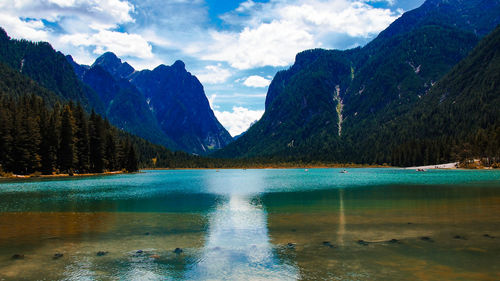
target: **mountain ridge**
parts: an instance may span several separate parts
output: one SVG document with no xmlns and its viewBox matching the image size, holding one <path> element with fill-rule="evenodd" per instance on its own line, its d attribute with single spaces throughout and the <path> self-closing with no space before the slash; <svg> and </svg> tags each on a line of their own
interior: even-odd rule
<svg viewBox="0 0 500 281">
<path fill-rule="evenodd" d="M 144 97 L 134 104 L 146 115 L 152 115 L 154 120 L 150 122 L 155 129 L 168 138 L 168 147 L 198 154 L 206 154 L 213 150 L 222 148 L 233 140 L 227 131 L 218 121 L 210 107 L 202 86 L 198 79 L 186 70 L 185 63 L 180 60 L 175 61 L 171 66 L 160 65 L 151 70 L 145 70 L 137 71 L 126 62 L 122 62 L 114 53 L 106 52 L 95 60 L 90 69 L 100 67 L 111 75 L 116 81 L 120 81 L 129 88 L 134 88 Z M 82 72 L 82 66 L 75 66 L 75 72 Z M 91 81 L 86 81 L 88 85 L 95 86 Z M 147 113 L 143 108 L 147 108 L 151 112 Z"/>
<path fill-rule="evenodd" d="M 221 151 L 214 153 L 215 157 L 240 158 L 268 157 L 283 161 L 316 161 L 371 163 L 389 163 L 391 159 L 385 149 L 376 147 L 392 145 L 388 140 L 376 140 L 377 131 L 397 116 L 409 111 L 431 88 L 441 78 L 472 50 L 479 40 L 476 30 L 492 30 L 500 20 L 497 15 L 482 18 L 476 17 L 485 2 L 480 0 L 469 1 L 465 9 L 459 5 L 461 0 L 427 1 L 420 7 L 403 15 L 366 46 L 345 51 L 316 49 L 303 51 L 296 56 L 296 62 L 287 70 L 278 72 L 271 83 L 266 100 L 266 110 L 262 118 L 244 135 Z M 419 18 L 415 26 L 405 26 L 408 19 L 413 19 L 420 13 L 428 14 L 430 18 Z M 449 23 L 460 22 L 464 16 L 477 20 L 466 23 L 465 28 Z M 492 11 L 500 10 L 500 1 L 493 1 Z M 458 16 L 458 11 L 468 11 L 472 16 L 466 14 Z M 444 2 L 448 13 L 440 13 Z"/>
</svg>

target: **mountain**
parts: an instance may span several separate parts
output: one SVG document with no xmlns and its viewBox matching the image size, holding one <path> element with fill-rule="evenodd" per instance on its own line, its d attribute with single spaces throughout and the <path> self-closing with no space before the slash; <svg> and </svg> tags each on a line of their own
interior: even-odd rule
<svg viewBox="0 0 500 281">
<path fill-rule="evenodd" d="M 111 123 L 119 128 L 171 149 L 203 154 L 225 146 L 232 140 L 229 134 L 217 120 L 210 108 L 201 83 L 186 70 L 182 62 L 178 62 L 170 67 L 161 65 L 153 71 L 136 71 L 127 63 L 122 61 L 112 53 L 106 53 L 99 57 L 92 66 L 77 64 L 72 58 L 54 50 L 49 43 L 43 42 L 34 43 L 26 40 L 16 40 L 9 38 L 4 30 L 0 28 L 0 63 L 30 78 L 54 95 L 47 102 L 70 101 L 81 103 L 87 112 L 94 110 L 108 119 Z"/>
<path fill-rule="evenodd" d="M 114 53 L 110 52 L 106 52 L 98 58 L 96 60 L 93 65 L 94 66 L 98 65 L 107 71 L 114 77 L 118 79 L 122 78 L 126 78 L 130 75 L 136 70 L 126 62 L 122 62 Z"/>
<path fill-rule="evenodd" d="M 387 129 L 381 132 L 378 137 L 394 139 L 396 131 L 400 139 L 392 152 L 392 161 L 398 165 L 407 165 L 413 162 L 425 163 L 449 161 L 451 159 L 457 159 L 462 161 L 473 158 L 480 158 L 490 163 L 500 162 L 500 86 L 500 25 L 491 34 L 484 38 L 472 52 L 437 83 L 429 92 L 412 110 L 388 124 L 383 124 Z"/>
<path fill-rule="evenodd" d="M 401 144 L 402 137 L 396 133 L 389 138 L 379 138 L 380 132 L 386 130 L 388 125 L 396 122 L 397 118 L 407 113 L 420 103 L 438 81 L 472 50 L 479 40 L 500 22 L 500 1 L 470 0 L 428 0 L 420 7 L 403 15 L 365 47 L 344 51 L 315 49 L 302 52 L 297 55 L 294 65 L 287 70 L 278 72 L 270 85 L 266 99 L 266 109 L 262 118 L 240 138 L 215 154 L 216 157 L 265 157 L 287 161 L 314 161 L 376 163 L 392 163 L 392 149 Z M 405 164 L 418 163 L 416 159 Z"/>
<path fill-rule="evenodd" d="M 205 154 L 214 150 L 224 147 L 233 140 L 227 131 L 218 121 L 209 105 L 202 85 L 197 78 L 186 71 L 185 64 L 181 61 L 177 61 L 171 66 L 160 65 L 153 70 L 145 70 L 133 73 L 130 77 L 132 83 L 143 93 L 159 123 L 163 131 L 177 143 L 182 149 L 199 154 Z"/>
<path fill-rule="evenodd" d="M 206 154 L 216 149 L 226 146 L 232 139 L 224 127 L 219 123 L 210 107 L 202 86 L 196 77 L 187 72 L 183 62 L 177 61 L 171 66 L 160 65 L 152 71 L 148 70 L 137 71 L 126 62 L 122 62 L 115 54 L 108 52 L 100 56 L 91 66 L 77 65 L 70 56 L 66 57 L 72 65 L 77 76 L 98 94 L 104 105 L 106 114 L 112 123 L 119 127 L 151 141 L 168 147 L 175 150 L 183 150 L 191 153 Z"/>
<path fill-rule="evenodd" d="M 156 119 L 150 109 L 143 95 L 129 81 L 118 76 L 115 77 L 103 68 L 106 64 L 101 65 L 96 62 L 103 61 L 101 56 L 92 66 L 81 66 L 74 62 L 72 58 L 68 55 L 67 60 L 73 65 L 75 72 L 80 79 L 94 91 L 98 94 L 100 100 L 104 106 L 104 113 L 112 124 L 126 131 L 146 139 L 154 143 L 165 146 L 171 149 L 177 149 L 179 148 L 161 129 Z M 106 59 L 105 63 L 110 61 Z M 111 68 L 116 70 L 118 68 Z"/>
<path fill-rule="evenodd" d="M 75 74 L 72 67 L 68 62 L 63 54 L 54 50 L 49 43 L 43 42 L 34 43 L 26 40 L 19 40 L 11 39 L 4 30 L 0 27 L 0 61 L 9 67 L 16 70 L 37 82 L 41 86 L 51 91 L 64 101 L 69 101 L 80 102 L 86 110 L 95 109 L 96 112 L 103 113 L 104 109 L 102 104 L 96 94 L 88 87 L 79 80 Z"/>
</svg>

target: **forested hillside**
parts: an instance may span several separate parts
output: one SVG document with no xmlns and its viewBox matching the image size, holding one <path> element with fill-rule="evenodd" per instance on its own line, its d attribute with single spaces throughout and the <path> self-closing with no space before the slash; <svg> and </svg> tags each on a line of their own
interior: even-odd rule
<svg viewBox="0 0 500 281">
<path fill-rule="evenodd" d="M 460 60 L 464 59 L 486 33 L 493 30 L 500 21 L 500 1 L 429 0 L 416 10 L 406 13 L 392 24 L 367 46 L 345 51 L 315 49 L 302 52 L 297 55 L 295 63 L 290 69 L 279 72 L 274 78 L 269 88 L 266 100 L 266 110 L 261 120 L 251 127 L 243 136 L 214 156 L 243 158 L 266 157 L 277 161 L 304 162 L 320 161 L 325 162 L 407 165 L 432 164 L 457 159 L 460 143 L 454 145 L 446 140 L 447 152 L 419 148 L 409 141 L 414 134 L 412 130 L 420 130 L 410 121 L 398 127 L 400 117 L 422 107 L 431 110 L 436 108 L 435 104 L 422 103 L 439 80 L 443 78 Z M 484 95 L 479 104 L 463 104 L 462 112 L 470 112 L 468 123 L 474 125 L 449 127 L 452 133 L 438 135 L 443 138 L 475 134 L 474 128 L 481 127 L 483 115 L 475 106 L 495 105 L 494 95 Z M 436 126 L 445 126 L 446 122 L 435 124 L 430 121 L 424 125 L 430 130 Z M 481 81 L 467 81 L 471 83 L 468 87 L 479 88 Z M 460 118 L 454 115 L 455 121 L 449 120 L 450 124 L 456 124 Z M 405 145 L 417 150 L 411 152 L 404 150 Z M 482 48 L 499 49 L 490 45 Z M 475 69 L 479 74 L 483 69 Z"/>
<path fill-rule="evenodd" d="M 392 163 L 403 166 L 412 163 L 433 163 L 457 160 L 464 162 L 474 158 L 481 159 L 484 164 L 489 165 L 500 162 L 500 25 L 476 47 L 467 58 L 462 61 L 434 86 L 426 96 L 408 113 L 402 116 L 393 122 L 388 123 L 385 132 L 380 132 L 379 138 L 399 139 L 394 145 L 392 153 Z"/>
<path fill-rule="evenodd" d="M 93 109 L 97 112 L 104 113 L 103 105 L 99 100 L 96 93 L 79 81 L 75 75 L 71 66 L 67 61 L 63 54 L 55 51 L 49 43 L 43 42 L 39 42 L 35 43 L 27 40 L 19 40 L 11 39 L 0 26 L 0 61 L 11 68 L 29 77 L 43 87 L 53 92 L 60 100 L 69 101 L 80 102 L 87 111 Z"/>
<path fill-rule="evenodd" d="M 30 174 L 38 171 L 45 174 L 60 173 L 99 173 L 106 171 L 126 170 L 130 172 L 138 171 L 138 162 L 135 149 L 128 138 L 119 138 L 118 130 L 93 112 L 89 117 L 80 104 L 75 105 L 71 102 L 63 105 L 56 103 L 50 109 L 41 97 L 31 94 L 15 98 L 2 93 L 0 100 L 0 166 L 3 171 L 12 172 L 18 174 Z"/>
<path fill-rule="evenodd" d="M 76 174 L 87 173 L 97 173 L 120 170 L 135 171 L 140 167 L 213 167 L 218 163 L 209 159 L 193 156 L 183 152 L 173 152 L 162 146 L 153 144 L 141 138 L 132 135 L 111 125 L 108 121 L 93 111 L 87 113 L 84 107 L 79 103 L 68 101 L 17 71 L 0 62 L 0 173 L 30 174 L 38 172 L 45 174 L 62 173 Z"/>
</svg>

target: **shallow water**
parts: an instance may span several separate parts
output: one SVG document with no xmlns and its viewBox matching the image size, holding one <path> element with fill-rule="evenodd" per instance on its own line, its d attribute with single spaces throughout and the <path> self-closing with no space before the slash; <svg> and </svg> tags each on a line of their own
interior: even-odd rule
<svg viewBox="0 0 500 281">
<path fill-rule="evenodd" d="M 349 174 L 340 174 L 338 169 L 293 169 L 288 170 L 210 170 L 147 171 L 139 174 L 67 179 L 50 179 L 21 182 L 4 182 L 0 184 L 0 280 L 500 280 L 500 171 L 429 171 L 425 173 L 399 169 L 349 169 Z M 13 254 L 24 254 L 24 259 L 12 259 Z M 174 253 L 174 248 L 182 248 L 182 253 Z M 64 254 L 59 258 L 53 258 L 56 253 Z"/>
</svg>

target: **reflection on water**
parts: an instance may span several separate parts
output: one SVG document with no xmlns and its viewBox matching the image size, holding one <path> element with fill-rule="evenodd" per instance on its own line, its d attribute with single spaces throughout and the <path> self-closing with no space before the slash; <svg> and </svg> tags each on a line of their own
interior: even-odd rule
<svg viewBox="0 0 500 281">
<path fill-rule="evenodd" d="M 296 279 L 296 270 L 291 266 L 280 263 L 274 253 L 274 248 L 268 238 L 266 213 L 259 205 L 250 203 L 250 197 L 237 194 L 230 196 L 226 202 L 216 208 L 210 216 L 206 242 L 199 259 L 190 272 L 186 274 L 187 280 L 292 280 Z"/>
<path fill-rule="evenodd" d="M 343 195 L 344 191 L 343 189 L 339 189 L 339 218 L 338 237 L 338 243 L 340 246 L 344 246 L 344 244 L 345 226 L 346 224 L 344 212 L 344 204 Z"/>
<path fill-rule="evenodd" d="M 302 170 L 153 171 L 142 174 L 100 178 L 5 183 L 0 185 L 0 280 L 500 280 L 500 171 L 434 171 L 426 173 L 386 169 L 353 169 L 348 175 L 329 169 L 312 169 L 306 173 Z M 25 256 L 13 258 L 14 253 Z M 59 252 L 63 257 L 53 258 Z"/>
<path fill-rule="evenodd" d="M 197 261 L 185 276 L 187 280 L 297 280 L 297 273 L 294 267 L 280 262 L 275 254 L 274 247 L 269 240 L 267 225 L 267 215 L 261 203 L 256 199 L 266 188 L 265 174 L 257 173 L 250 177 L 230 176 L 211 175 L 206 177 L 206 185 L 209 192 L 222 195 L 221 203 L 208 214 L 208 226 L 205 244 Z"/>
</svg>

